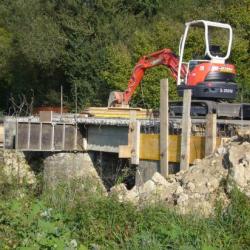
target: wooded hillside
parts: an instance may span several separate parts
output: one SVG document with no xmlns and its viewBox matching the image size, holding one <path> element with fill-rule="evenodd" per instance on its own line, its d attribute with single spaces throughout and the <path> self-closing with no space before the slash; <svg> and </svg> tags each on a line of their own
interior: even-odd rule
<svg viewBox="0 0 250 250">
<path fill-rule="evenodd" d="M 126 86 L 134 65 L 141 56 L 163 48 L 171 48 L 177 53 L 180 38 L 186 21 L 201 19 L 224 22 L 231 24 L 234 30 L 234 37 L 233 48 L 230 61 L 237 66 L 238 78 L 237 82 L 242 89 L 239 94 L 239 100 L 250 101 L 250 4 L 249 0 L 236 1 L 232 0 L 209 0 L 205 1 L 197 0 L 90 0 L 1 0 L 0 5 L 0 109 L 8 113 L 11 105 L 10 98 L 17 103 L 22 102 L 25 95 L 29 104 L 34 96 L 34 106 L 49 105 L 58 105 L 60 101 L 60 85 L 63 85 L 65 103 L 69 108 L 74 109 L 75 91 L 77 87 L 77 97 L 79 108 L 83 108 L 91 105 L 107 105 L 108 94 L 112 90 L 123 90 Z M 168 70 L 162 66 L 148 71 L 133 101 L 133 105 L 137 105 L 149 107 L 157 107 L 159 103 L 159 80 L 164 77 L 169 76 Z M 171 87 L 170 92 L 172 100 L 176 98 L 175 83 L 171 78 Z M 190 47 L 200 39 L 194 35 L 190 40 Z"/>
</svg>

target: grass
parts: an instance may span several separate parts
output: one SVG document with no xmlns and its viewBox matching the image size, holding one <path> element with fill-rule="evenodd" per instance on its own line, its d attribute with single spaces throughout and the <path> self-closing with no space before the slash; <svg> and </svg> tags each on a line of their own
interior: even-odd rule
<svg viewBox="0 0 250 250">
<path fill-rule="evenodd" d="M 117 249 L 146 249 L 151 250 L 164 249 L 181 249 L 185 250 L 192 249 L 210 250 L 217 249 L 250 249 L 250 200 L 237 190 L 233 190 L 230 195 L 232 202 L 226 211 L 218 206 L 216 214 L 213 218 L 200 218 L 194 215 L 180 215 L 159 204 L 139 210 L 131 204 L 121 204 L 115 198 L 105 197 L 82 184 L 79 180 L 68 184 L 61 184 L 57 188 L 40 193 L 27 187 L 22 188 L 22 196 L 15 187 L 2 188 L 0 203 L 0 249 Z"/>
</svg>

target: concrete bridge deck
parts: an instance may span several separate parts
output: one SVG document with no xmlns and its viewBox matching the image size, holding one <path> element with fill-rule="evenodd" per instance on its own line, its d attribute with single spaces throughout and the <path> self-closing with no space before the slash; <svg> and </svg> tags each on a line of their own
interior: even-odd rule
<svg viewBox="0 0 250 250">
<path fill-rule="evenodd" d="M 68 151 L 94 151 L 120 154 L 120 146 L 129 144 L 128 139 L 130 119 L 124 118 L 104 118 L 88 117 L 78 114 L 66 114 L 62 116 L 55 114 L 49 112 L 41 116 L 21 117 L 5 117 L 4 124 L 4 148 L 11 148 L 23 151 L 59 152 Z M 160 156 L 159 147 L 159 128 L 160 122 L 158 118 L 153 119 L 139 119 L 140 124 L 139 153 L 141 160 L 159 160 Z M 192 119 L 191 153 L 190 162 L 191 164 L 195 158 L 200 158 L 204 157 L 205 139 L 204 135 L 206 119 Z M 180 154 L 180 144 L 181 118 L 169 118 L 169 132 L 170 136 L 169 143 L 169 153 L 171 162 L 179 162 Z M 232 120 L 217 120 L 218 133 L 217 144 L 220 143 L 221 138 L 233 135 L 236 127 L 250 125 L 250 121 Z"/>
</svg>

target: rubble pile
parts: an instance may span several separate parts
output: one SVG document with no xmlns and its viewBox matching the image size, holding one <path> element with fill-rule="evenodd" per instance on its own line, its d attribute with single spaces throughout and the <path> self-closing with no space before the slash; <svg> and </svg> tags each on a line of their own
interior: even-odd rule
<svg viewBox="0 0 250 250">
<path fill-rule="evenodd" d="M 233 187 L 236 187 L 250 197 L 250 144 L 248 141 L 250 137 L 241 131 L 241 136 L 236 137 L 223 142 L 223 145 L 218 148 L 215 153 L 201 160 L 196 160 L 193 166 L 186 170 L 170 176 L 166 179 L 158 173 L 155 173 L 150 180 L 139 186 L 135 186 L 132 190 L 127 190 L 125 184 L 120 184 L 113 187 L 110 192 L 110 195 L 116 195 L 121 202 L 131 202 L 139 206 L 160 202 L 164 203 L 168 206 L 176 208 L 181 213 L 198 213 L 204 216 L 208 216 L 213 214 L 216 203 L 219 202 L 225 207 L 229 204 L 228 194 Z"/>
</svg>

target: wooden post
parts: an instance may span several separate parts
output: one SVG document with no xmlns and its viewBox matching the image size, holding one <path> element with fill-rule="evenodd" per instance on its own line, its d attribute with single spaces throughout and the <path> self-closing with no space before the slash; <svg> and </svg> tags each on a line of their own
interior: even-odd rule
<svg viewBox="0 0 250 250">
<path fill-rule="evenodd" d="M 168 144 L 169 124 L 168 113 L 169 109 L 168 104 L 168 79 L 162 79 L 160 82 L 160 171 L 163 176 L 166 177 L 168 176 Z"/>
<path fill-rule="evenodd" d="M 185 91 L 184 89 L 183 103 L 182 122 L 182 128 L 181 146 L 180 165 L 180 170 L 186 169 L 189 167 L 190 155 L 190 145 L 191 125 L 191 120 L 190 116 L 191 104 L 191 95 L 192 93 L 190 89 L 186 89 Z"/>
<path fill-rule="evenodd" d="M 135 121 L 130 124 L 131 135 L 132 139 L 131 144 L 131 163 L 137 165 L 139 165 L 140 151 L 140 123 L 139 121 Z"/>
<path fill-rule="evenodd" d="M 78 140 L 77 142 L 78 136 L 78 128 L 77 123 L 75 123 L 74 130 L 74 150 L 77 150 L 78 148 Z"/>
<path fill-rule="evenodd" d="M 213 153 L 216 147 L 216 141 L 217 123 L 216 114 L 207 114 L 206 119 L 206 124 L 205 141 L 205 156 L 207 156 Z"/>
<path fill-rule="evenodd" d="M 131 147 L 131 163 L 137 165 L 139 165 L 139 160 L 140 142 L 140 122 L 136 120 L 136 115 L 137 117 L 136 111 L 132 111 L 134 110 L 130 111 L 130 123 L 129 128 L 128 143 Z"/>
<path fill-rule="evenodd" d="M 133 127 L 132 129 L 132 124 L 136 122 L 136 118 L 137 114 L 135 110 L 130 110 L 129 113 L 129 120 L 130 118 L 129 124 L 129 128 L 128 133 L 129 131 L 128 136 L 128 145 L 132 146 L 132 139 L 133 141 L 132 135 Z"/>
<path fill-rule="evenodd" d="M 134 111 L 130 111 L 130 119 L 128 137 L 128 145 L 120 145 L 119 148 L 119 158 L 130 158 L 132 164 L 139 165 L 140 151 L 140 125 L 141 125 L 140 121 L 137 121 L 136 118 L 136 111 L 132 110 Z"/>
<path fill-rule="evenodd" d="M 61 84 L 61 107 L 60 108 L 61 118 L 62 120 L 63 110 L 63 87 Z"/>
</svg>

